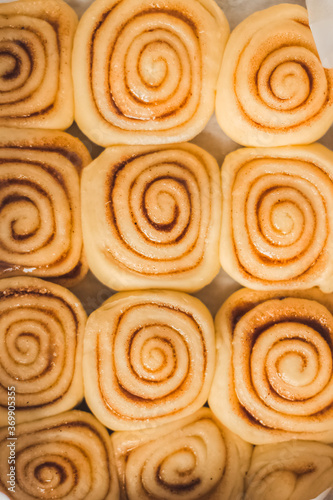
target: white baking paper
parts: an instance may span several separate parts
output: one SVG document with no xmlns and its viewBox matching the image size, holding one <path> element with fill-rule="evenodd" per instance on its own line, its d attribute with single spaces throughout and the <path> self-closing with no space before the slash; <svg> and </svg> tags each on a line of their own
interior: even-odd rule
<svg viewBox="0 0 333 500">
<path fill-rule="evenodd" d="M 333 0 L 306 0 L 306 4 L 308 9 L 309 18 L 309 22 L 314 38 L 321 61 L 325 68 L 333 68 Z"/>
</svg>

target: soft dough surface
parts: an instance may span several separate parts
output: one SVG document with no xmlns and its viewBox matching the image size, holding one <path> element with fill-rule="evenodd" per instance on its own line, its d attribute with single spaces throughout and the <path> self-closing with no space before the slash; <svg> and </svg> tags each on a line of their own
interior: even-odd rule
<svg viewBox="0 0 333 500">
<path fill-rule="evenodd" d="M 295 440 L 289 442 L 270 445 L 255 446 L 246 480 L 246 489 L 245 500 L 310 500 L 315 498 L 328 488 L 333 487 L 333 446 L 311 441 L 307 442 Z"/>
<path fill-rule="evenodd" d="M 75 37 L 73 57 L 73 71 L 76 106 L 75 117 L 78 124 L 85 134 L 96 143 L 105 146 L 116 144 L 163 144 L 190 140 L 204 128 L 213 112 L 217 79 L 224 48 L 229 34 L 228 23 L 222 11 L 213 0 L 96 0 L 82 17 Z"/>
<path fill-rule="evenodd" d="M 16 476 L 15 493 L 9 493 L 7 483 L 9 467 L 8 460 L 9 452 L 7 434 L 7 428 L 1 429 L 0 434 L 0 461 L 2 465 L 0 472 L 0 490 L 15 500 L 57 499 L 62 500 L 119 500 L 119 490 L 113 452 L 109 436 L 105 428 L 91 415 L 85 412 L 77 411 L 71 411 L 53 417 L 45 418 L 33 422 L 17 425 L 16 430 Z"/>
<path fill-rule="evenodd" d="M 217 352 L 216 370 L 209 399 L 210 408 L 227 427 L 245 440 L 254 444 L 263 444 L 296 439 L 333 442 L 333 359 L 332 355 L 333 335 L 333 295 L 324 294 L 317 289 L 305 291 L 275 292 L 257 292 L 247 289 L 242 289 L 231 296 L 224 304 L 216 316 Z"/>
<path fill-rule="evenodd" d="M 77 16 L 65 1 L 59 0 L 22 0 L 9 3 L 0 2 L 0 62 L 1 66 L 0 87 L 0 126 L 7 126 L 37 128 L 65 129 L 72 124 L 74 117 L 74 101 L 71 68 L 71 54 L 74 35 L 77 25 Z"/>
<path fill-rule="evenodd" d="M 83 353 L 83 339 L 86 320 L 86 315 L 80 302 L 70 291 L 60 286 L 37 278 L 23 277 L 0 279 L 0 339 L 1 343 L 0 366 L 0 427 L 8 424 L 7 397 L 8 387 L 14 386 L 16 403 L 15 415 L 17 423 L 34 420 L 71 409 L 83 399 L 82 357 Z"/>
<path fill-rule="evenodd" d="M 324 69 L 319 58 L 311 31 L 308 24 L 307 10 L 300 6 L 289 4 L 281 4 L 253 14 L 238 25 L 231 35 L 225 51 L 217 88 L 216 113 L 219 124 L 226 134 L 241 145 L 261 147 L 311 143 L 323 136 L 333 122 L 333 70 Z"/>
<path fill-rule="evenodd" d="M 184 293 L 169 291 L 135 291 L 118 293 L 105 302 L 103 306 L 90 315 L 87 324 L 84 343 L 84 380 L 86 400 L 91 410 L 103 424 L 114 430 L 130 430 L 146 428 L 174 421 L 195 412 L 206 402 L 212 379 L 215 363 L 215 343 L 213 321 L 209 312 L 199 300 Z"/>
<path fill-rule="evenodd" d="M 221 200 L 219 170 L 215 159 L 204 150 L 192 144 L 185 143 L 180 145 L 147 147 L 141 146 L 120 146 L 106 149 L 83 173 L 82 184 L 82 218 L 85 247 L 90 268 L 100 281 L 116 290 L 126 290 L 150 288 L 166 288 L 193 291 L 204 287 L 216 276 L 220 267 L 218 251 L 221 217 Z"/>
<path fill-rule="evenodd" d="M 55 278 L 63 285 L 72 285 L 81 279 L 87 272 L 87 266 L 83 253 L 80 204 L 80 172 L 91 160 L 89 153 L 83 144 L 77 139 L 63 132 L 33 129 L 0 128 L 0 277 L 23 275 L 36 276 L 51 279 Z"/>
<path fill-rule="evenodd" d="M 222 185 L 223 207 L 220 253 L 222 267 L 238 282 L 253 289 L 263 290 L 304 289 L 318 286 L 325 292 L 333 292 L 333 153 L 319 143 L 308 146 L 296 146 L 277 148 L 243 148 L 232 153 L 227 156 L 222 167 Z"/>
<path fill-rule="evenodd" d="M 248 467 L 251 454 L 251 446 L 229 431 L 216 420 L 209 408 L 203 408 L 194 414 L 173 423 L 138 432 L 114 432 L 112 438 L 123 497 L 132 500 L 181 499 L 192 500 L 196 499 L 209 500 L 234 500 L 242 497 L 244 488 L 244 477 Z"/>
</svg>

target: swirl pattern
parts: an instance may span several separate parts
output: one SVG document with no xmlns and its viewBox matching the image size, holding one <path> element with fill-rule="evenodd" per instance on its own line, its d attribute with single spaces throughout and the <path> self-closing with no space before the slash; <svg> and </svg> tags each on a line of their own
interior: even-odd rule
<svg viewBox="0 0 333 500">
<path fill-rule="evenodd" d="M 84 171 L 82 181 L 82 211 L 84 240 L 89 266 L 100 281 L 117 290 L 126 290 L 146 288 L 168 288 L 192 291 L 203 287 L 215 277 L 220 268 L 218 252 L 221 210 L 221 200 L 219 170 L 215 159 L 199 147 L 185 143 L 178 146 L 142 147 L 119 146 L 108 149 Z"/>
<path fill-rule="evenodd" d="M 255 500 L 259 498 L 263 500 L 309 500 L 315 498 L 327 489 L 333 486 L 333 447 L 322 443 L 298 441 L 291 441 L 287 443 L 280 443 L 255 447 L 251 461 L 251 465 L 247 475 L 245 500 Z"/>
<path fill-rule="evenodd" d="M 79 174 L 80 169 L 90 161 L 90 155 L 81 142 L 64 133 L 47 131 L 10 129 L 2 128 L 0 135 L 0 277 L 27 275 L 50 278 L 58 278 L 67 275 L 72 284 L 83 277 L 88 268 L 82 257 L 83 248 L 81 224 Z M 81 272 L 74 274 L 79 267 Z"/>
<path fill-rule="evenodd" d="M 115 430 L 131 430 L 151 427 L 179 419 L 198 410 L 207 401 L 215 364 L 215 344 L 213 323 L 210 314 L 206 308 L 198 299 L 179 292 L 157 291 L 118 293 L 105 302 L 103 306 L 93 313 L 88 319 L 84 344 L 84 362 L 86 368 L 84 372 L 85 394 L 89 406 L 98 419 L 108 427 Z"/>
<path fill-rule="evenodd" d="M 12 3 L 1 3 L 0 8 L 0 126 L 27 127 L 62 129 L 69 127 L 73 121 L 74 115 L 74 107 L 73 88 L 71 76 L 71 53 L 74 34 L 77 24 L 77 17 L 74 11 L 62 0 L 23 0 Z"/>
<path fill-rule="evenodd" d="M 325 292 L 333 292 L 333 262 L 331 257 L 333 249 L 332 215 L 333 211 L 333 153 L 318 143 L 310 146 L 281 148 L 266 148 L 239 150 L 227 156 L 222 168 L 223 202 L 223 214 L 220 255 L 222 266 L 231 276 L 242 284 L 253 289 L 302 289 L 318 286 Z"/>
<path fill-rule="evenodd" d="M 191 139 L 203 129 L 213 112 L 216 82 L 223 52 L 229 32 L 228 21 L 213 0 L 161 0 L 157 1 L 145 0 L 140 2 L 133 0 L 97 0 L 87 11 L 81 20 L 75 37 L 73 57 L 73 71 L 76 103 L 76 121 L 85 134 L 96 143 L 106 147 L 112 144 L 161 144 L 179 142 Z"/>
<path fill-rule="evenodd" d="M 16 439 L 15 443 L 16 461 L 16 469 L 15 492 L 11 498 L 16 498 L 21 500 L 44 499 L 48 498 L 84 500 L 114 500 L 118 498 L 119 489 L 115 466 L 113 453 L 107 431 L 95 418 L 87 413 L 78 411 L 71 411 L 59 415 L 16 426 Z M 9 495 L 8 488 L 9 454 L 8 441 L 5 428 L 0 431 L 0 459 L 2 466 L 0 472 L 0 490 Z"/>
<path fill-rule="evenodd" d="M 320 138 L 326 132 L 333 122 L 333 70 L 323 69 L 308 22 L 307 10 L 300 6 L 283 4 L 253 14 L 239 25 L 232 34 L 226 48 L 217 88 L 216 115 L 221 128 L 238 143 L 247 146 L 277 146 L 293 144 L 308 144 Z"/>
<path fill-rule="evenodd" d="M 225 425 L 249 442 L 260 444 L 282 441 L 294 438 L 310 440 L 333 441 L 333 301 L 331 295 L 324 294 L 317 289 L 306 291 L 297 291 L 286 294 L 274 292 L 259 292 L 243 289 L 230 297 L 222 307 L 216 318 L 218 350 L 217 367 L 209 400 L 211 409 Z"/>
<path fill-rule="evenodd" d="M 111 437 L 114 447 L 120 483 L 124 498 L 131 500 L 144 500 L 162 498 L 174 499 L 231 500 L 242 497 L 244 485 L 244 476 L 247 470 L 251 453 L 251 446 L 235 436 L 217 422 L 209 409 L 203 408 L 194 414 L 171 424 L 167 424 L 154 429 L 144 430 L 139 433 L 129 432 L 114 432 Z M 206 466 L 209 459 L 209 468 Z"/>
<path fill-rule="evenodd" d="M 83 396 L 82 364 L 83 338 L 86 316 L 82 306 L 74 295 L 66 289 L 54 284 L 35 278 L 20 277 L 0 280 L 0 336 L 2 348 L 0 354 L 0 426 L 7 424 L 7 388 L 14 386 L 16 394 L 16 420 L 20 422 L 32 420 L 69 410 L 82 400 Z"/>
</svg>

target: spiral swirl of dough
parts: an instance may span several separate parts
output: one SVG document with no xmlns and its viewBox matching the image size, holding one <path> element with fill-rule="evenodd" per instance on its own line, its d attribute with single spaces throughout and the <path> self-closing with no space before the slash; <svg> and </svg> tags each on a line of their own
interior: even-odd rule
<svg viewBox="0 0 333 500">
<path fill-rule="evenodd" d="M 16 457 L 15 468 L 15 493 L 12 497 L 22 500 L 43 499 L 50 498 L 83 500 L 112 500 L 117 499 L 119 490 L 112 449 L 110 445 L 110 439 L 106 430 L 94 417 L 87 413 L 79 411 L 71 411 L 36 421 L 18 425 L 16 429 L 15 453 Z M 8 462 L 11 456 L 6 433 L 7 429 L 3 429 L 0 433 L 0 457 L 2 465 L 0 472 L 0 490 L 9 494 L 8 487 L 9 466 Z"/>
<path fill-rule="evenodd" d="M 333 447 L 322 443 L 314 442 L 295 441 L 255 447 L 251 461 L 250 468 L 247 475 L 245 500 L 255 500 L 259 498 L 263 500 L 305 500 L 315 498 L 327 489 L 333 487 Z"/>
<path fill-rule="evenodd" d="M 230 297 L 216 319 L 219 337 L 219 359 L 210 397 L 210 405 L 212 409 L 225 425 L 245 439 L 256 444 L 283 441 L 291 438 L 325 440 L 332 439 L 333 405 L 333 304 L 331 295 L 326 295 L 316 289 L 286 295 L 270 292 L 255 292 L 244 289 Z M 230 385 L 224 394 L 224 388 L 229 381 Z M 232 350 L 227 348 L 232 341 Z"/>
<path fill-rule="evenodd" d="M 121 488 L 124 493 L 124 498 L 131 500 L 147 500 L 152 498 L 185 499 L 221 500 L 233 500 L 242 496 L 244 487 L 244 476 L 248 468 L 252 447 L 240 439 L 218 423 L 209 409 L 203 408 L 194 414 L 171 424 L 162 425 L 157 428 L 135 432 L 115 432 L 112 436 Z M 209 469 L 206 465 L 209 460 Z"/>
<path fill-rule="evenodd" d="M 267 148 L 239 150 L 227 157 L 222 169 L 223 203 L 224 208 L 220 252 L 222 267 L 239 282 L 254 289 L 277 289 L 308 288 L 317 285 L 325 292 L 333 291 L 333 263 L 331 256 L 333 248 L 332 220 L 333 206 L 333 153 L 319 144 L 309 146 L 281 148 Z"/>
<path fill-rule="evenodd" d="M 199 300 L 180 292 L 154 291 L 117 293 L 89 317 L 87 325 L 84 344 L 85 382 L 85 395 L 89 406 L 98 419 L 108 427 L 115 430 L 130 430 L 150 427 L 175 420 L 192 413 L 201 407 L 207 399 L 215 364 L 215 349 L 213 323 L 209 312 Z"/>
<path fill-rule="evenodd" d="M 0 5 L 0 126 L 29 127 L 38 127 L 58 129 L 65 129 L 71 125 L 74 115 L 73 90 L 70 65 L 72 44 L 77 22 L 77 17 L 74 11 L 62 0 L 28 0 Z"/>
<path fill-rule="evenodd" d="M 114 147 L 107 150 L 84 171 L 82 182 L 82 211 L 84 239 L 89 265 L 100 281 L 117 290 L 126 290 L 157 287 L 192 291 L 203 287 L 215 277 L 220 267 L 218 252 L 220 231 L 221 203 L 219 169 L 214 158 L 198 146 L 184 143 L 178 146 L 148 147 Z"/>
<path fill-rule="evenodd" d="M 213 112 L 216 81 L 223 52 L 229 30 L 227 21 L 219 7 L 211 0 L 166 0 L 158 1 L 144 0 L 140 2 L 133 0 L 97 0 L 88 10 L 80 22 L 75 38 L 73 58 L 73 73 L 77 105 L 76 120 L 82 130 L 95 142 L 104 146 L 115 144 L 157 144 L 190 140 L 202 130 Z"/>
<path fill-rule="evenodd" d="M 82 261 L 83 246 L 81 224 L 79 175 L 78 170 L 89 162 L 90 156 L 82 143 L 67 134 L 58 132 L 12 129 L 0 129 L 0 276 L 5 277 L 15 275 L 28 275 L 51 278 L 63 276 L 74 271 Z"/>
<path fill-rule="evenodd" d="M 283 4 L 256 13 L 248 18 L 236 28 L 229 40 L 225 53 L 218 84 L 216 108 L 218 120 L 223 130 L 238 143 L 249 146 L 278 146 L 292 144 L 307 144 L 319 139 L 328 129 L 333 121 L 333 70 L 323 69 L 308 22 L 307 11 L 302 6 Z"/>
<path fill-rule="evenodd" d="M 21 422 L 31 420 L 58 413 L 72 408 L 83 399 L 82 361 L 83 339 L 86 316 L 82 306 L 74 295 L 66 289 L 54 284 L 36 278 L 24 277 L 1 279 L 0 286 L 0 334 L 2 348 L 0 354 L 0 422 L 3 426 L 7 421 L 7 387 L 15 387 L 16 421 Z"/>
</svg>

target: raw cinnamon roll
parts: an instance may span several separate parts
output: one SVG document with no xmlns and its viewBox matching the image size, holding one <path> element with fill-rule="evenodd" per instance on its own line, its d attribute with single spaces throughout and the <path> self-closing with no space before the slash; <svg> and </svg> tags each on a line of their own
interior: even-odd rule
<svg viewBox="0 0 333 500">
<path fill-rule="evenodd" d="M 239 150 L 227 156 L 222 168 L 223 213 L 220 254 L 222 267 L 238 282 L 253 289 L 303 289 L 318 286 L 325 292 L 333 292 L 333 152 L 318 144 L 297 147 L 245 149 Z"/>
<path fill-rule="evenodd" d="M 207 399 L 215 364 L 215 343 L 213 322 L 210 313 L 198 299 L 179 292 L 164 291 L 120 292 L 109 299 L 89 317 L 86 328 L 84 346 L 84 372 L 85 394 L 88 405 L 100 421 L 108 427 L 115 430 L 131 430 L 151 427 L 176 420 L 193 413 L 201 407 Z"/>
<path fill-rule="evenodd" d="M 251 465 L 247 475 L 245 500 L 312 500 L 327 489 L 333 486 L 333 447 L 322 443 L 298 441 L 293 441 L 271 445 L 264 445 L 255 447 L 251 461 Z"/>
<path fill-rule="evenodd" d="M 17 422 L 29 421 L 71 409 L 83 399 L 82 363 L 83 339 L 86 315 L 80 302 L 72 293 L 58 285 L 35 278 L 23 277 L 0 279 L 0 336 L 2 348 L 0 354 L 0 426 L 7 424 L 8 387 L 12 387 L 15 394 L 15 414 Z"/>
<path fill-rule="evenodd" d="M 107 431 L 92 415 L 79 411 L 71 411 L 55 416 L 16 426 L 15 439 L 8 437 L 7 428 L 0 430 L 0 461 L 2 465 L 0 472 L 0 490 L 13 499 L 25 500 L 36 499 L 117 500 L 119 496 L 119 489 L 114 460 L 114 456 Z M 16 456 L 14 490 L 10 490 L 10 444 Z"/>
<path fill-rule="evenodd" d="M 77 24 L 77 17 L 74 11 L 62 0 L 23 0 L 14 2 L 0 4 L 0 126 L 27 127 L 37 127 L 57 129 L 64 129 L 70 126 L 74 117 L 74 106 L 73 89 L 71 73 L 71 53 L 74 34 Z"/>
<path fill-rule="evenodd" d="M 217 364 L 209 400 L 210 407 L 217 417 L 231 430 L 247 441 L 256 444 L 262 444 L 297 439 L 333 442 L 333 296 L 321 292 L 317 289 L 305 291 L 277 292 L 257 292 L 246 289 L 242 289 L 231 296 L 222 307 L 216 317 L 217 343 Z"/>
<path fill-rule="evenodd" d="M 116 290 L 126 290 L 148 288 L 168 288 L 192 291 L 203 287 L 215 277 L 220 267 L 218 252 L 221 211 L 221 202 L 219 170 L 215 159 L 204 150 L 194 145 L 185 143 L 177 146 L 142 147 L 120 146 L 107 149 L 84 171 L 82 181 L 82 213 L 85 247 L 90 268 L 100 281 Z"/>
<path fill-rule="evenodd" d="M 182 419 L 176 422 L 155 428 L 138 432 L 114 432 L 111 437 L 115 452 L 116 460 L 122 493 L 122 497 L 131 500 L 139 500 L 163 498 L 173 499 L 232 500 L 242 497 L 244 488 L 244 477 L 248 467 L 251 454 L 251 446 L 240 439 L 218 423 L 208 408 L 203 408 L 191 416 Z"/>
<path fill-rule="evenodd" d="M 84 258 L 81 226 L 79 172 L 90 160 L 90 155 L 82 143 L 69 135 L 61 132 L 0 128 L 0 277 L 19 275 L 28 275 L 46 278 L 55 278 L 64 277 L 62 283 L 72 285 L 85 275 L 87 267 Z"/>
<path fill-rule="evenodd" d="M 229 33 L 228 22 L 214 0 L 96 0 L 81 19 L 75 36 L 73 58 L 73 72 L 76 105 L 75 118 L 82 131 L 94 142 L 103 146 L 115 144 L 161 144 L 185 141 L 191 139 L 203 129 L 213 112 L 217 77 L 223 52 Z"/>
<path fill-rule="evenodd" d="M 248 146 L 277 146 L 293 144 L 307 144 L 319 139 L 328 129 L 333 121 L 333 70 L 323 69 L 309 25 L 306 9 L 298 5 L 282 4 L 251 15 L 233 31 L 225 51 L 217 88 L 216 113 L 219 124 L 226 134 L 240 144 Z"/>
</svg>

